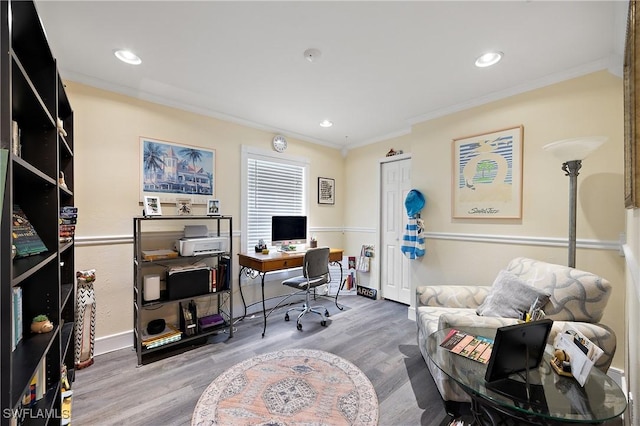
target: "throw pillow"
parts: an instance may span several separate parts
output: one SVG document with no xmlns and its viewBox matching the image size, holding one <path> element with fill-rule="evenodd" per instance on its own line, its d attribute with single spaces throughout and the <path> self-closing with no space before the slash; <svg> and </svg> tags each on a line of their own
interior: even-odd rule
<svg viewBox="0 0 640 426">
<path fill-rule="evenodd" d="M 476 313 L 482 316 L 513 318 L 521 318 L 523 312 L 528 312 L 532 304 L 538 300 L 534 308 L 538 308 L 544 306 L 549 299 L 550 294 L 547 292 L 529 285 L 515 275 L 502 269 L 496 278 L 489 293 L 483 303 L 477 308 Z"/>
</svg>

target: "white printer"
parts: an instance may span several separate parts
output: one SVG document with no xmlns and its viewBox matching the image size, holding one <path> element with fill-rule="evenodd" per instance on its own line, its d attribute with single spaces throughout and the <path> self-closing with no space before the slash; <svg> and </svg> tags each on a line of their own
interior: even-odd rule
<svg viewBox="0 0 640 426">
<path fill-rule="evenodd" d="M 176 242 L 176 248 L 179 252 L 181 256 L 194 256 L 221 253 L 226 251 L 227 237 L 200 237 L 198 238 L 182 238 Z"/>
<path fill-rule="evenodd" d="M 228 239 L 225 237 L 213 237 L 209 236 L 208 228 L 204 225 L 191 225 L 184 228 L 184 237 L 176 241 L 175 247 L 181 256 L 194 256 L 221 253 L 227 251 L 227 243 Z"/>
</svg>

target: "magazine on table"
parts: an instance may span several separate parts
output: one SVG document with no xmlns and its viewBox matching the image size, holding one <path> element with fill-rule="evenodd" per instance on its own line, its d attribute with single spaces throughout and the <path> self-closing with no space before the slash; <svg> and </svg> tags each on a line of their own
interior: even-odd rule
<svg viewBox="0 0 640 426">
<path fill-rule="evenodd" d="M 555 349 L 559 349 L 564 351 L 568 355 L 571 368 L 571 373 L 581 386 L 584 386 L 587 378 L 593 366 L 603 353 L 603 350 L 592 342 L 570 324 L 566 323 L 563 328 L 562 332 L 557 334 L 554 343 Z"/>
<path fill-rule="evenodd" d="M 488 363 L 490 358 L 494 343 L 493 339 L 481 336 L 477 336 L 472 334 L 455 329 L 452 329 L 447 335 L 440 346 L 454 353 L 484 364 Z"/>
</svg>

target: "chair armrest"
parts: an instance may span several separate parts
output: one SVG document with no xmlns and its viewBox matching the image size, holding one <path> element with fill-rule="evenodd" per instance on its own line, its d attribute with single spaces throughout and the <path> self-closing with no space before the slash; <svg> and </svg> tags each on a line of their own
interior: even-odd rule
<svg viewBox="0 0 640 426">
<path fill-rule="evenodd" d="M 419 286 L 416 290 L 417 301 L 416 306 L 428 306 L 458 308 L 476 308 L 483 302 L 490 290 L 491 286 L 451 285 L 444 285 L 440 286 Z"/>
</svg>

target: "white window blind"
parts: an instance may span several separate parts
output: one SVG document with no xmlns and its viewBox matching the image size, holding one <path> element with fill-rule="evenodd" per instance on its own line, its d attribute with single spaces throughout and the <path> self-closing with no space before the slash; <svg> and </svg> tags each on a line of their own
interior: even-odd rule
<svg viewBox="0 0 640 426">
<path fill-rule="evenodd" d="M 246 207 L 247 229 L 246 251 L 252 251 L 261 238 L 270 246 L 271 240 L 271 217 L 275 215 L 305 215 L 306 200 L 305 195 L 305 164 L 298 164 L 294 162 L 248 155 L 246 167 L 247 179 Z"/>
</svg>

